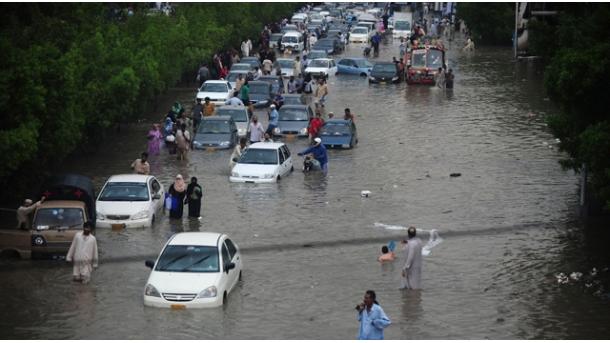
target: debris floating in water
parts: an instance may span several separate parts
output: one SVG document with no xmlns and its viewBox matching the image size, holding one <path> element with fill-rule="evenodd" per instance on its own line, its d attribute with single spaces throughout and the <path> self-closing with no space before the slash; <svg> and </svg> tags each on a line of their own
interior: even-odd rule
<svg viewBox="0 0 610 343">
<path fill-rule="evenodd" d="M 364 197 L 369 197 L 371 195 L 371 191 L 367 190 L 362 190 L 361 192 L 361 196 Z"/>
<path fill-rule="evenodd" d="M 422 248 L 422 255 L 425 256 L 429 256 L 431 252 L 432 249 L 439 244 L 442 243 L 443 240 L 438 233 L 437 229 L 432 229 L 430 232 L 430 236 L 428 241 L 426 245 Z"/>
<path fill-rule="evenodd" d="M 581 278 L 583 274 L 580 272 L 574 272 L 570 274 L 570 278 L 575 281 L 577 281 Z"/>
<path fill-rule="evenodd" d="M 596 276 L 597 274 L 597 270 L 595 267 L 591 270 L 590 275 L 592 276 Z"/>
<path fill-rule="evenodd" d="M 555 275 L 556 278 L 558 283 L 561 284 L 567 284 L 569 282 L 569 278 L 563 273 L 560 273 Z"/>
<path fill-rule="evenodd" d="M 460 177 L 461 175 L 461 173 L 452 173 L 451 172 L 450 177 Z"/>
</svg>

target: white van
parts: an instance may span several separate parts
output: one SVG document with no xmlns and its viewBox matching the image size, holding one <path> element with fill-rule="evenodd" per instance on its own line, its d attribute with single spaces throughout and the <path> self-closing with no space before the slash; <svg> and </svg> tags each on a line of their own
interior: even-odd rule
<svg viewBox="0 0 610 343">
<path fill-rule="evenodd" d="M 305 24 L 307 21 L 308 16 L 304 13 L 295 13 L 291 18 L 290 22 L 293 24 L 301 23 Z"/>
<path fill-rule="evenodd" d="M 289 31 L 282 38 L 280 48 L 282 51 L 289 47 L 294 51 L 302 51 L 304 48 L 304 39 L 303 35 L 299 32 Z"/>
<path fill-rule="evenodd" d="M 397 12 L 394 14 L 393 33 L 393 38 L 404 38 L 408 39 L 410 36 L 412 28 L 412 13 L 408 12 Z"/>
</svg>

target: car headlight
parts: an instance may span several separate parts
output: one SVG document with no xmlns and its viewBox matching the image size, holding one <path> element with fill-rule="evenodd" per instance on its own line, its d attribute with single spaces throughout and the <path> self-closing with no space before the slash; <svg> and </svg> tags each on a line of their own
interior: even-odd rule
<svg viewBox="0 0 610 343">
<path fill-rule="evenodd" d="M 307 128 L 303 128 L 300 130 L 300 134 L 306 134 L 308 133 L 308 129 Z"/>
<path fill-rule="evenodd" d="M 148 296 L 157 297 L 161 297 L 160 293 L 158 291 L 153 285 L 149 284 L 147 284 L 145 290 L 145 295 Z"/>
<path fill-rule="evenodd" d="M 197 147 L 201 147 L 202 145 L 202 143 L 198 141 L 193 141 L 193 145 Z"/>
<path fill-rule="evenodd" d="M 148 218 L 149 214 L 150 213 L 146 210 L 143 210 L 131 216 L 132 217 L 130 218 L 135 220 Z"/>
<path fill-rule="evenodd" d="M 217 296 L 217 290 L 216 286 L 210 286 L 198 294 L 197 298 L 212 298 Z"/>
<path fill-rule="evenodd" d="M 263 177 L 265 179 L 269 179 L 274 177 L 274 174 L 264 174 Z"/>
<path fill-rule="evenodd" d="M 277 128 L 277 127 L 273 129 L 273 133 L 276 134 L 280 134 L 280 132 L 281 132 L 279 128 Z"/>
<path fill-rule="evenodd" d="M 233 172 L 232 171 L 231 176 L 236 177 L 240 177 L 239 173 L 235 172 Z"/>
<path fill-rule="evenodd" d="M 398 76 L 394 76 L 392 79 L 392 81 L 395 81 L 399 79 L 399 77 Z"/>
<path fill-rule="evenodd" d="M 224 142 L 220 142 L 219 145 L 220 146 L 221 146 L 225 147 L 230 145 L 230 142 L 228 141 L 222 141 Z"/>
</svg>

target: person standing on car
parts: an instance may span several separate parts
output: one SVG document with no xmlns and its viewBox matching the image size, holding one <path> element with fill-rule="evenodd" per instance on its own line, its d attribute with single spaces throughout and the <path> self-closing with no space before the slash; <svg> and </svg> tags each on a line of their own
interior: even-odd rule
<svg viewBox="0 0 610 343">
<path fill-rule="evenodd" d="M 16 212 L 17 220 L 17 226 L 19 229 L 28 230 L 31 228 L 31 214 L 43 203 L 46 198 L 43 196 L 39 201 L 35 203 L 30 199 L 25 199 L 23 205 L 18 208 Z"/>
<path fill-rule="evenodd" d="M 150 171 L 150 165 L 147 160 L 148 156 L 148 152 L 144 152 L 141 154 L 141 158 L 137 159 L 131 164 L 131 168 L 133 169 L 135 173 L 145 175 L 149 175 Z"/>
<path fill-rule="evenodd" d="M 192 177 L 190 182 L 187 188 L 185 200 L 185 203 L 188 203 L 188 218 L 200 218 L 201 204 L 203 196 L 203 190 L 201 186 L 196 182 L 198 181 L 196 177 Z"/>
<path fill-rule="evenodd" d="M 358 311 L 357 318 L 360 323 L 360 327 L 358 337 L 359 340 L 384 340 L 384 335 L 383 330 L 392 323 L 391 322 L 377 301 L 375 292 L 371 290 L 366 290 L 364 297 L 363 302 L 356 306 L 356 310 Z"/>
<path fill-rule="evenodd" d="M 327 175 L 328 169 L 328 162 L 327 151 L 323 144 L 321 144 L 322 140 L 318 137 L 314 138 L 314 145 L 298 153 L 299 157 L 308 154 L 313 153 L 314 157 L 320 164 L 320 166 L 324 175 Z"/>
<path fill-rule="evenodd" d="M 83 224 L 83 231 L 75 234 L 66 257 L 66 262 L 73 262 L 73 280 L 82 282 L 84 284 L 89 283 L 93 269 L 98 267 L 98 250 L 96 238 L 91 233 L 92 226 L 91 222 L 88 221 Z"/>
</svg>

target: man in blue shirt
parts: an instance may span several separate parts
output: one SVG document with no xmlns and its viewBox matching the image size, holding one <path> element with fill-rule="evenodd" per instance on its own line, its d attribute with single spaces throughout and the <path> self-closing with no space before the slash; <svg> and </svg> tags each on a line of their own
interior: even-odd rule
<svg viewBox="0 0 610 343">
<path fill-rule="evenodd" d="M 361 340 L 383 340 L 384 338 L 383 329 L 390 325 L 391 321 L 386 315 L 376 300 L 376 296 L 375 292 L 371 290 L 367 290 L 365 293 L 363 302 L 355 307 L 358 312 L 357 318 L 360 323 L 360 327 L 358 337 Z"/>
<path fill-rule="evenodd" d="M 314 145 L 303 151 L 297 154 L 300 156 L 307 155 L 305 154 L 313 153 L 314 157 L 320 164 L 323 173 L 326 175 L 328 171 L 328 162 L 327 151 L 325 147 L 321 144 L 321 140 L 318 136 L 314 140 Z"/>
<path fill-rule="evenodd" d="M 271 110 L 269 114 L 269 123 L 266 132 L 267 133 L 271 136 L 273 135 L 273 130 L 278 127 L 279 114 L 274 103 L 270 107 Z"/>
<path fill-rule="evenodd" d="M 244 106 L 244 104 L 241 99 L 238 98 L 238 93 L 236 90 L 233 94 L 233 96 L 226 101 L 225 100 L 225 105 L 236 106 Z"/>
</svg>

